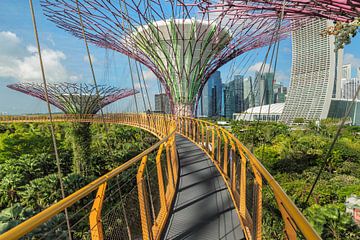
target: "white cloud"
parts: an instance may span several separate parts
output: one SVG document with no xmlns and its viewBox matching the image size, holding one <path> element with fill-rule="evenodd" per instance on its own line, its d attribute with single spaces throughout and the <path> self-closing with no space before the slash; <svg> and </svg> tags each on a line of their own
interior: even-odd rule
<svg viewBox="0 0 360 240">
<path fill-rule="evenodd" d="M 270 67 L 270 65 L 269 64 L 265 64 L 263 67 L 263 62 L 258 62 L 254 64 L 255 65 L 250 66 L 248 70 L 250 73 L 259 72 L 261 69 L 262 71 L 263 72 L 268 72 Z"/>
<path fill-rule="evenodd" d="M 275 75 L 275 79 L 277 82 L 288 83 L 290 80 L 290 75 L 285 73 L 286 72 L 284 72 L 277 70 Z"/>
<path fill-rule="evenodd" d="M 19 81 L 31 81 L 38 82 L 42 81 L 41 76 L 41 70 L 36 46 L 28 45 L 26 48 L 21 45 L 21 40 L 17 37 L 15 33 L 9 32 L 0 32 L 0 77 L 15 79 Z M 79 80 L 80 76 L 71 76 L 63 64 L 63 61 L 66 60 L 66 56 L 63 52 L 47 48 L 42 50 L 42 56 L 47 80 L 50 82 L 58 82 Z"/>
<path fill-rule="evenodd" d="M 354 55 L 349 53 L 348 53 L 344 54 L 344 56 L 343 63 L 346 64 L 352 64 L 352 66 L 356 68 L 360 67 L 360 58 L 358 58 Z"/>
<path fill-rule="evenodd" d="M 148 69 L 144 71 L 144 80 L 146 81 L 155 80 L 156 78 L 155 74 L 150 70 L 148 70 Z"/>
<path fill-rule="evenodd" d="M 96 61 L 97 63 L 97 59 L 95 57 L 95 55 L 94 57 L 91 53 L 90 55 L 91 59 L 93 65 Z M 89 63 L 89 58 L 87 54 L 85 56 L 84 54 L 83 60 L 84 62 Z"/>
</svg>

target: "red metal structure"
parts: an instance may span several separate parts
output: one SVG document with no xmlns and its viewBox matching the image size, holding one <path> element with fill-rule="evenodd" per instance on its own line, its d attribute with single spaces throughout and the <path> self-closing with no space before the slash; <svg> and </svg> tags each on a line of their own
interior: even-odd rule
<svg viewBox="0 0 360 240">
<path fill-rule="evenodd" d="M 45 15 L 59 27 L 71 33 L 78 38 L 83 38 L 83 30 L 88 41 L 98 46 L 114 50 L 124 54 L 147 66 L 163 84 L 171 102 L 173 113 L 181 115 L 192 115 L 194 111 L 194 106 L 200 95 L 205 84 L 210 76 L 219 68 L 236 57 L 253 49 L 268 45 L 288 35 L 294 25 L 291 25 L 289 21 L 280 21 L 274 18 L 268 18 L 261 15 L 249 17 L 247 12 L 243 13 L 246 18 L 242 21 L 231 18 L 225 13 L 216 14 L 200 13 L 195 5 L 191 6 L 179 1 L 155 0 L 65 0 L 41 0 Z"/>
<path fill-rule="evenodd" d="M 237 18 L 244 16 L 244 13 L 248 13 L 249 16 L 262 16 L 266 17 L 277 18 L 284 12 L 284 18 L 287 19 L 296 20 L 309 17 L 316 17 L 325 18 L 337 21 L 348 22 L 352 20 L 356 17 L 360 16 L 360 0 L 234 0 L 216 1 L 202 0 L 200 1 L 193 2 L 189 5 L 193 6 L 196 5 L 200 8 L 201 12 L 216 13 L 226 13 Z"/>
</svg>

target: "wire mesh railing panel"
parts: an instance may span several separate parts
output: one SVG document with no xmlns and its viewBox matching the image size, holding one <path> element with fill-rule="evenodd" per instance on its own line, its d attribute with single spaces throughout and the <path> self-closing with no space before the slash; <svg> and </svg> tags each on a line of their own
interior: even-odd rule
<svg viewBox="0 0 360 240">
<path fill-rule="evenodd" d="M 262 208 L 263 212 L 262 223 L 263 226 L 262 231 L 262 236 L 264 240 L 285 239 L 284 231 L 285 227 L 284 223 L 282 219 L 281 213 L 278 208 L 276 200 L 273 192 L 271 188 L 267 183 L 263 187 L 262 195 L 263 199 Z"/>
</svg>

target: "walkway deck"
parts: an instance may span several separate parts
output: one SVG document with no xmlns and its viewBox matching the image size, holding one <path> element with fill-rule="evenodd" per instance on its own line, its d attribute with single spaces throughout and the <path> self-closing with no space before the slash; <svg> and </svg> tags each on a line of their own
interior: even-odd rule
<svg viewBox="0 0 360 240">
<path fill-rule="evenodd" d="M 176 240 L 180 239 L 213 240 L 211 239 L 234 240 L 245 239 L 237 214 L 223 179 L 207 155 L 197 146 L 182 136 L 177 135 L 176 139 L 179 157 L 180 167 L 180 174 L 178 191 L 167 227 L 164 232 L 163 239 L 167 239 Z"/>
</svg>

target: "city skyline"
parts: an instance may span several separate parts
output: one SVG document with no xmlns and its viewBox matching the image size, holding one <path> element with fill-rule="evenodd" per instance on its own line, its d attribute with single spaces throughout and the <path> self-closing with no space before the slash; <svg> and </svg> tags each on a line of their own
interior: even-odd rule
<svg viewBox="0 0 360 240">
<path fill-rule="evenodd" d="M 5 86 L 12 83 L 33 81 L 40 82 L 40 70 L 34 47 L 35 43 L 32 29 L 30 13 L 26 2 L 15 3 L 9 0 L 0 1 L 0 7 L 4 10 L 0 18 L 0 63 L 1 67 L 0 72 L 0 113 L 15 114 L 38 112 L 46 112 L 46 106 L 40 101 L 30 101 L 29 97 L 9 90 Z M 42 13 L 39 3 L 35 3 L 35 10 L 40 32 L 40 40 L 42 44 L 43 54 L 46 61 L 45 68 L 47 78 L 49 82 L 55 82 L 68 81 L 90 83 L 92 78 L 86 55 L 86 51 L 82 41 L 76 39 L 69 35 L 65 34 L 53 24 L 46 20 Z M 124 88 L 131 88 L 130 72 L 126 57 L 120 55 L 113 52 L 100 49 L 90 45 L 96 75 L 99 83 Z M 254 77 L 255 71 L 259 69 L 266 53 L 266 47 L 234 60 L 220 69 L 224 83 L 231 81 L 233 75 L 237 74 Z M 289 39 L 281 41 L 276 76 L 285 86 L 289 86 L 291 57 L 291 41 Z M 345 46 L 344 63 L 351 63 L 355 66 L 360 66 L 360 52 L 356 49 L 360 42 L 360 36 L 357 35 L 349 46 Z M 146 80 L 152 104 L 154 109 L 154 95 L 160 92 L 156 78 L 149 70 L 144 69 L 144 76 Z M 110 105 L 105 111 L 113 111 L 117 109 L 124 111 L 136 111 L 132 98 Z M 232 65 L 240 65 L 233 74 Z M 139 109 L 142 105 L 138 95 Z M 11 107 L 7 102 L 12 102 Z M 352 74 L 356 74 L 355 68 Z"/>
</svg>

